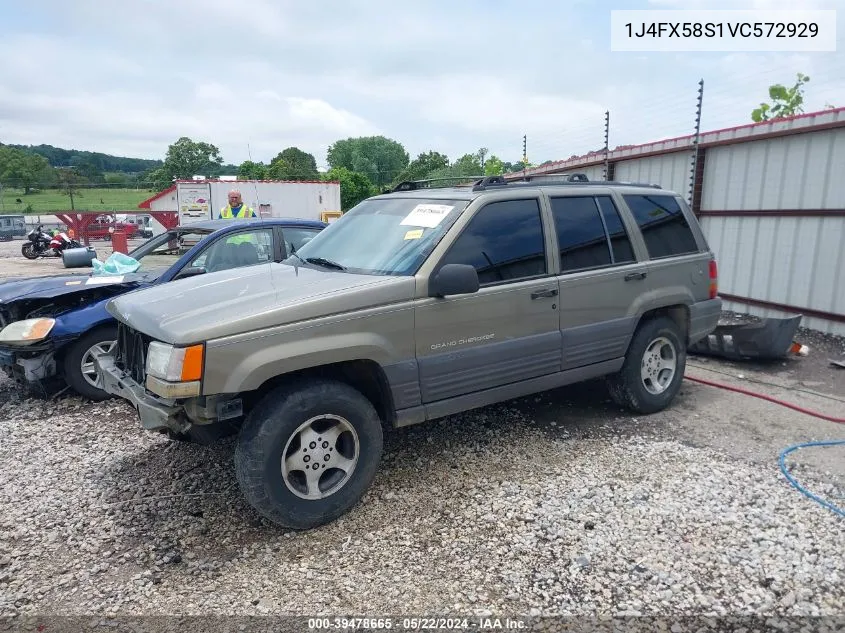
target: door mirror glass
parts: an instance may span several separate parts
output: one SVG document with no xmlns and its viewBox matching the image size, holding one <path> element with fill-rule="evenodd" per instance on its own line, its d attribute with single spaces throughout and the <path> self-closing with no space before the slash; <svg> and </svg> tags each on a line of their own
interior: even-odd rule
<svg viewBox="0 0 845 633">
<path fill-rule="evenodd" d="M 463 264 L 446 264 L 432 276 L 429 282 L 429 296 L 436 297 L 443 297 L 448 295 L 476 293 L 479 288 L 479 276 L 474 266 Z"/>
</svg>

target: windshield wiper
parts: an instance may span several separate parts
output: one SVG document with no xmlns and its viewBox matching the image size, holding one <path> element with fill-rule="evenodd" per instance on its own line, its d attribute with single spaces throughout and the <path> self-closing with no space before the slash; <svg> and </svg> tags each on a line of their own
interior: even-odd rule
<svg viewBox="0 0 845 633">
<path fill-rule="evenodd" d="M 318 265 L 325 267 L 343 271 L 346 270 L 346 267 L 338 263 L 328 259 L 320 257 L 309 257 L 305 258 L 306 262 Z"/>
</svg>

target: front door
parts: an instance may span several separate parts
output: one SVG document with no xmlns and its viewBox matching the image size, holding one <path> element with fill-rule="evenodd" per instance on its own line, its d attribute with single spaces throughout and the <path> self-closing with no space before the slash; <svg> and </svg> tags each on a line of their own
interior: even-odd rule
<svg viewBox="0 0 845 633">
<path fill-rule="evenodd" d="M 550 203 L 560 255 L 560 325 L 563 341 L 562 369 L 567 370 L 624 357 L 637 322 L 638 302 L 645 297 L 648 290 L 648 261 L 638 261 L 622 219 L 610 195 L 591 195 L 569 196 L 550 196 Z"/>
<path fill-rule="evenodd" d="M 561 339 L 558 314 L 558 281 L 550 271 L 550 259 L 546 250 L 540 202 L 535 198 L 492 202 L 478 210 L 438 264 L 471 264 L 479 272 L 480 288 L 477 293 L 436 299 L 422 299 L 416 307 L 416 349 L 423 403 L 430 403 L 561 371 Z"/>
</svg>

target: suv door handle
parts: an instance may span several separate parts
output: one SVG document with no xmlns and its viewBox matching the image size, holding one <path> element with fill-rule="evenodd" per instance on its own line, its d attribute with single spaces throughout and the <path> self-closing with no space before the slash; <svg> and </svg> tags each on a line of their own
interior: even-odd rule
<svg viewBox="0 0 845 633">
<path fill-rule="evenodd" d="M 532 300 L 540 298 L 544 298 L 553 297 L 558 295 L 558 289 L 543 289 L 531 292 L 531 298 Z"/>
<path fill-rule="evenodd" d="M 633 272 L 625 275 L 624 280 L 627 281 L 642 279 L 646 278 L 647 273 L 643 272 Z"/>
</svg>

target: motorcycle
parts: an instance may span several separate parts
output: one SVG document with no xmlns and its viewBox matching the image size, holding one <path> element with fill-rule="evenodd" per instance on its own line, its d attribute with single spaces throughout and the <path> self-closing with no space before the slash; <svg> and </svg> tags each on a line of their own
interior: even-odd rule
<svg viewBox="0 0 845 633">
<path fill-rule="evenodd" d="M 69 237 L 65 232 L 61 232 L 53 236 L 42 230 L 41 224 L 27 234 L 27 241 L 22 244 L 21 251 L 22 255 L 28 259 L 32 260 L 42 257 L 61 257 L 64 251 L 73 248 L 80 248 L 81 244 L 74 239 Z"/>
</svg>

